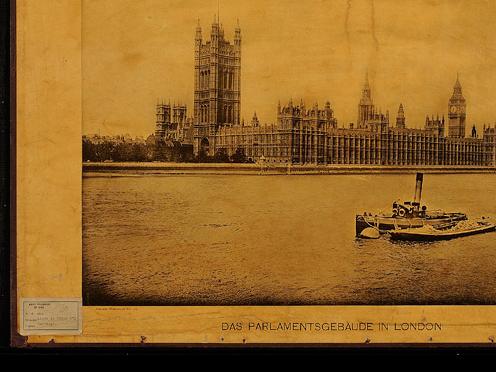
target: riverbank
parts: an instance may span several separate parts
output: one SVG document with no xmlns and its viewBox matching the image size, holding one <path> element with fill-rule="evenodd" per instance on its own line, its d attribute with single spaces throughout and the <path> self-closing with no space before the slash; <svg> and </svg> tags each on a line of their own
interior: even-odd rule
<svg viewBox="0 0 496 372">
<path fill-rule="evenodd" d="M 304 165 L 270 164 L 263 166 L 256 164 L 206 163 L 163 163 L 159 162 L 97 163 L 82 163 L 83 177 L 102 176 L 122 176 L 163 174 L 168 175 L 208 174 L 227 175 L 235 174 L 240 175 L 313 175 L 348 174 L 398 174 L 422 172 L 428 174 L 446 174 L 489 173 L 496 174 L 496 167 L 458 166 L 387 166 L 365 165 Z"/>
</svg>

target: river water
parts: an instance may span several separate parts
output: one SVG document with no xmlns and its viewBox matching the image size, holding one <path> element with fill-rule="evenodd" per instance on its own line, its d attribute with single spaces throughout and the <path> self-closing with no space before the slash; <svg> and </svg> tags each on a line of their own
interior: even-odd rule
<svg viewBox="0 0 496 372">
<path fill-rule="evenodd" d="M 388 210 L 395 199 L 410 200 L 414 192 L 415 174 L 398 175 L 349 175 L 305 176 L 153 175 L 113 177 L 83 177 L 83 300 L 85 305 L 192 305 L 373 304 L 496 304 L 496 232 L 436 243 L 396 243 L 384 238 L 377 240 L 356 240 L 354 234 L 355 213 Z M 436 175 L 426 174 L 422 199 L 430 208 L 464 212 L 474 217 L 496 215 L 496 174 Z"/>
</svg>

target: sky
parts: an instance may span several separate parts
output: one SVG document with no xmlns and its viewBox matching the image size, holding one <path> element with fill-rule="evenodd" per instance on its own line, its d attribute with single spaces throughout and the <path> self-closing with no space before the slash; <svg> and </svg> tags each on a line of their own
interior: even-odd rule
<svg viewBox="0 0 496 372">
<path fill-rule="evenodd" d="M 329 99 L 340 127 L 357 120 L 357 107 L 365 77 L 368 71 L 374 104 L 385 113 L 388 109 L 393 123 L 400 102 L 404 107 L 408 127 L 423 128 L 426 115 L 447 115 L 447 105 L 458 72 L 467 104 L 467 126 L 496 123 L 496 21 L 496 0 L 291 0 L 270 1 L 250 0 L 83 0 L 83 72 L 83 134 L 126 134 L 146 137 L 154 131 L 157 99 L 187 104 L 189 117 L 193 115 L 194 43 L 196 25 L 199 18 L 204 39 L 208 39 L 214 15 L 218 13 L 227 39 L 232 40 L 238 18 L 242 34 L 241 88 L 241 115 L 248 123 L 255 112 L 262 123 L 275 123 L 278 100 L 282 104 L 303 99 L 307 107 L 317 102 L 322 106 Z"/>
</svg>

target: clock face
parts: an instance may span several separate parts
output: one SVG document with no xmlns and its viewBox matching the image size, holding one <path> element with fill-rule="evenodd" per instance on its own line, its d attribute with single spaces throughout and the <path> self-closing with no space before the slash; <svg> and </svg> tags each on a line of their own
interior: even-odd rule
<svg viewBox="0 0 496 372">
<path fill-rule="evenodd" d="M 451 106 L 450 111 L 452 113 L 456 113 L 457 111 L 457 107 L 455 106 Z"/>
</svg>

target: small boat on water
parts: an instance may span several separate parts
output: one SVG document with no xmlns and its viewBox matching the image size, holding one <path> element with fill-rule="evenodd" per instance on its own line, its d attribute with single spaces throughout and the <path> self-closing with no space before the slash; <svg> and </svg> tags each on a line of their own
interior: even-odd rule
<svg viewBox="0 0 496 372">
<path fill-rule="evenodd" d="M 467 220 L 466 214 L 459 212 L 429 211 L 425 205 L 421 205 L 421 197 L 423 181 L 423 173 L 417 173 L 414 201 L 396 202 L 393 203 L 391 213 L 382 213 L 378 214 L 366 213 L 356 215 L 356 237 L 365 236 L 373 229 L 377 230 L 381 233 L 385 233 L 392 230 L 414 228 L 418 228 L 427 225 L 436 226 L 443 225 L 448 227 L 456 225 L 460 221 Z M 365 234 L 361 233 L 365 230 Z"/>
<path fill-rule="evenodd" d="M 496 224 L 483 220 L 474 222 L 464 221 L 458 223 L 454 226 L 449 228 L 437 228 L 431 225 L 427 225 L 417 228 L 399 229 L 390 231 L 389 233 L 392 240 L 421 241 L 435 241 L 452 239 L 472 235 L 490 232 L 496 230 Z"/>
</svg>

